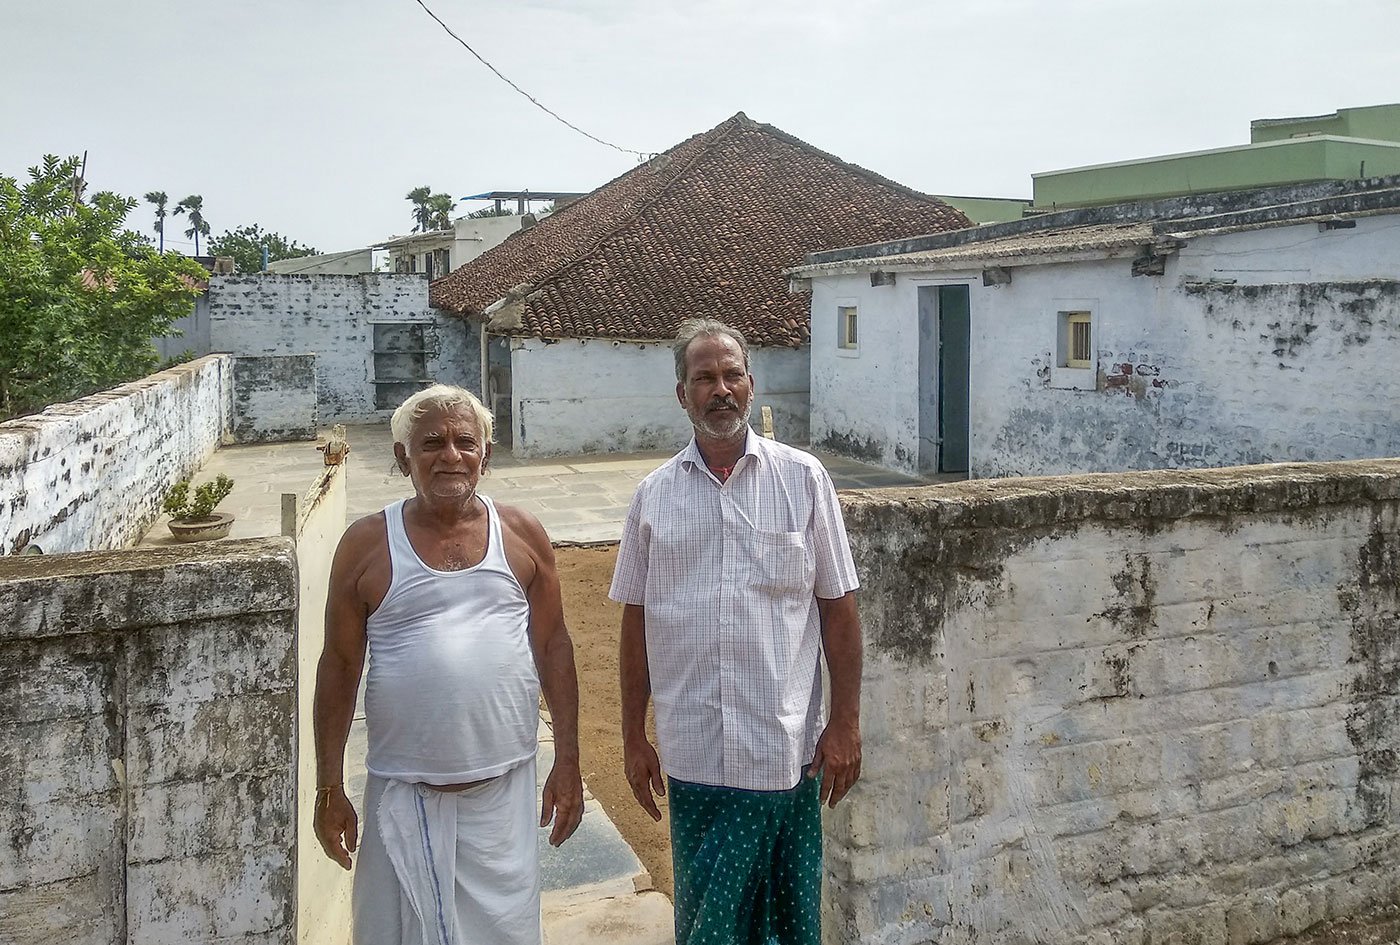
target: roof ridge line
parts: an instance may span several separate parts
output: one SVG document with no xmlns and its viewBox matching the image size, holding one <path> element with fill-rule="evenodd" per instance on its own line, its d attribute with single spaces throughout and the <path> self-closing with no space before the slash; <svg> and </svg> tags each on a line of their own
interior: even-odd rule
<svg viewBox="0 0 1400 945">
<path fill-rule="evenodd" d="M 691 135 L 664 151 L 654 155 L 651 161 L 642 162 L 594 188 L 576 200 L 570 202 L 547 215 L 538 225 L 546 225 L 547 221 L 557 218 L 569 218 L 570 213 L 595 194 L 612 186 L 637 173 L 658 158 L 680 149 L 693 140 L 716 130 L 726 122 L 722 122 L 714 128 Z M 587 253 L 591 253 L 600 243 L 595 243 L 586 248 L 584 253 L 546 273 L 536 283 L 525 283 L 534 286 L 548 280 L 556 273 L 579 261 Z M 508 244 L 527 230 L 521 229 L 513 232 L 502 242 L 485 251 L 481 256 L 485 256 Z M 450 314 L 464 319 L 474 317 L 470 312 L 445 309 Z M 486 309 L 508 296 L 502 295 L 476 313 L 476 317 L 481 317 Z M 441 278 L 448 278 L 453 274 L 449 273 Z"/>
<path fill-rule="evenodd" d="M 580 265 L 594 253 L 605 241 L 637 224 L 644 212 L 652 206 L 705 157 L 709 155 L 718 143 L 726 139 L 736 128 L 743 127 L 743 121 L 752 121 L 741 111 L 703 134 L 711 133 L 724 129 L 702 148 L 650 197 L 637 206 L 624 220 L 600 234 L 598 238 L 571 259 L 546 273 L 530 284 L 530 291 L 526 293 L 525 300 L 545 285 Z M 668 151 L 678 148 L 679 144 Z"/>
<path fill-rule="evenodd" d="M 874 171 L 839 157 L 771 124 L 756 121 L 741 112 L 734 117 L 744 119 L 751 127 L 762 131 L 837 164 L 874 182 L 919 199 L 941 204 L 955 210 L 952 205 L 936 196 L 919 191 L 886 177 Z"/>
</svg>

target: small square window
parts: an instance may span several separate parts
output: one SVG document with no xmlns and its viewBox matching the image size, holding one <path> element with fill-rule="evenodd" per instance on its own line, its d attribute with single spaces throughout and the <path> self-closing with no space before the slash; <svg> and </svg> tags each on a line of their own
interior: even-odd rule
<svg viewBox="0 0 1400 945">
<path fill-rule="evenodd" d="M 1058 366 L 1068 368 L 1089 369 L 1094 367 L 1094 351 L 1091 313 L 1086 311 L 1060 312 L 1060 336 Z"/>
<path fill-rule="evenodd" d="M 854 349 L 858 347 L 858 310 L 856 306 L 839 306 L 838 311 L 838 347 L 844 349 Z"/>
</svg>

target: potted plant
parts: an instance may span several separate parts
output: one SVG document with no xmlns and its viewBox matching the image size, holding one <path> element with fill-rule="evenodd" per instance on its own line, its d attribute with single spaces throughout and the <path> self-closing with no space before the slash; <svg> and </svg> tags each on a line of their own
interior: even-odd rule
<svg viewBox="0 0 1400 945">
<path fill-rule="evenodd" d="M 190 497 L 190 479 L 183 479 L 169 489 L 163 503 L 163 510 L 170 515 L 168 526 L 175 539 L 184 542 L 222 538 L 227 536 L 234 520 L 233 514 L 214 512 L 215 507 L 231 493 L 234 483 L 228 475 L 220 474 L 215 479 L 196 488 L 192 501 Z"/>
</svg>

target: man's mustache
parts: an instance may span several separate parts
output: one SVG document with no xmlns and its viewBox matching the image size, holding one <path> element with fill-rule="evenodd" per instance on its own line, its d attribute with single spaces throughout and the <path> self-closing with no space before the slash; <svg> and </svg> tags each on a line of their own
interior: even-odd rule
<svg viewBox="0 0 1400 945">
<path fill-rule="evenodd" d="M 716 397 L 710 401 L 706 408 L 707 412 L 723 408 L 729 408 L 738 411 L 740 408 L 736 400 L 732 397 Z"/>
</svg>

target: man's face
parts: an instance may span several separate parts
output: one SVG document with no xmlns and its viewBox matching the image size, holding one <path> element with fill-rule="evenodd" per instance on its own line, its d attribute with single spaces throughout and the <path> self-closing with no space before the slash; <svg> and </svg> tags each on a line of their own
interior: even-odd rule
<svg viewBox="0 0 1400 945">
<path fill-rule="evenodd" d="M 474 493 L 480 478 L 490 460 L 490 443 L 483 443 L 476 419 L 468 410 L 461 408 L 431 408 L 410 427 L 409 444 L 395 443 L 394 450 L 401 472 L 411 477 L 418 495 L 425 498 L 450 499 L 470 498 Z"/>
<path fill-rule="evenodd" d="M 677 384 L 677 395 L 697 432 L 713 439 L 724 440 L 734 439 L 746 429 L 752 404 L 753 379 L 746 368 L 742 351 L 733 339 L 723 334 L 696 338 L 686 349 L 686 380 Z"/>
</svg>

